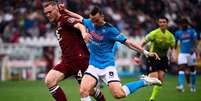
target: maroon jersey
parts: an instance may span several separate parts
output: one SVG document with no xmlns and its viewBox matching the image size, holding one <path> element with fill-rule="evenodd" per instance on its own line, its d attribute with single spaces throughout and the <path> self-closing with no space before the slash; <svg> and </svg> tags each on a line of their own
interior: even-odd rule
<svg viewBox="0 0 201 101">
<path fill-rule="evenodd" d="M 65 17 L 61 16 L 57 23 L 57 28 L 56 33 L 62 52 L 62 61 L 68 61 L 68 62 L 72 60 L 73 59 L 77 59 L 88 58 L 89 56 L 89 52 L 84 41 L 82 36 L 80 30 L 77 29 L 73 27 L 74 25 L 78 23 L 74 18 L 70 17 Z"/>
</svg>

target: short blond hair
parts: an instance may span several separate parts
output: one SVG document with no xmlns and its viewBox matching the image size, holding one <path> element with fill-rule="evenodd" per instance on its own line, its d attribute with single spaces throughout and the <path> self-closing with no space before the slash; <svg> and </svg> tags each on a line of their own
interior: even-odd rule
<svg viewBox="0 0 201 101">
<path fill-rule="evenodd" d="M 53 5 L 51 6 L 57 5 L 57 2 L 56 2 L 52 0 L 48 0 L 43 3 L 43 7 L 48 7 L 46 6 Z"/>
</svg>

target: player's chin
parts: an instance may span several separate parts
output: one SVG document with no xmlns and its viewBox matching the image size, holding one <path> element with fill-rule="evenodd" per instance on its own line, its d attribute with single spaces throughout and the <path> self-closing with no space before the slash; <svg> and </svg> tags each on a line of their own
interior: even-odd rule
<svg viewBox="0 0 201 101">
<path fill-rule="evenodd" d="M 50 22 L 55 22 L 55 20 L 53 19 L 49 19 Z"/>
<path fill-rule="evenodd" d="M 160 27 L 163 29 L 166 29 L 168 27 L 164 25 Z"/>
<path fill-rule="evenodd" d="M 48 18 L 49 22 L 54 22 L 54 19 L 52 18 Z"/>
</svg>

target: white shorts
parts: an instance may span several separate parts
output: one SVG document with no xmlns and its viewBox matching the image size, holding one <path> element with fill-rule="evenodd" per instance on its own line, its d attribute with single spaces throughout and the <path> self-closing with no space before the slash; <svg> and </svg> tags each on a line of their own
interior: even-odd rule
<svg viewBox="0 0 201 101">
<path fill-rule="evenodd" d="M 90 64 L 88 68 L 85 72 L 85 74 L 91 75 L 93 77 L 97 80 L 97 84 L 99 84 L 104 83 L 108 85 L 108 83 L 113 82 L 120 82 L 120 80 L 118 76 L 118 74 L 116 68 L 113 66 L 105 67 L 107 68 L 103 69 L 95 68 L 95 67 L 91 65 Z"/>
<path fill-rule="evenodd" d="M 196 56 L 194 52 L 192 55 L 188 53 L 179 53 L 178 62 L 179 65 L 183 64 L 187 64 L 188 66 L 192 66 L 196 65 L 196 61 L 194 60 L 196 60 Z"/>
</svg>

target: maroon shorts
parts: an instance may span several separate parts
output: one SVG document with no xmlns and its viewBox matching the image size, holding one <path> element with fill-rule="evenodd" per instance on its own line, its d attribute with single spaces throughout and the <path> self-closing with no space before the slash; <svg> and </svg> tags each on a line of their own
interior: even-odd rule
<svg viewBox="0 0 201 101">
<path fill-rule="evenodd" d="M 69 76 L 74 76 L 79 83 L 80 83 L 80 82 L 82 78 L 84 73 L 88 67 L 89 63 L 89 62 L 88 58 L 84 58 L 82 59 L 73 59 L 72 61 L 68 61 L 68 62 L 64 60 L 63 60 L 52 69 L 62 72 L 63 74 L 64 72 L 65 78 L 71 77 Z"/>
</svg>

